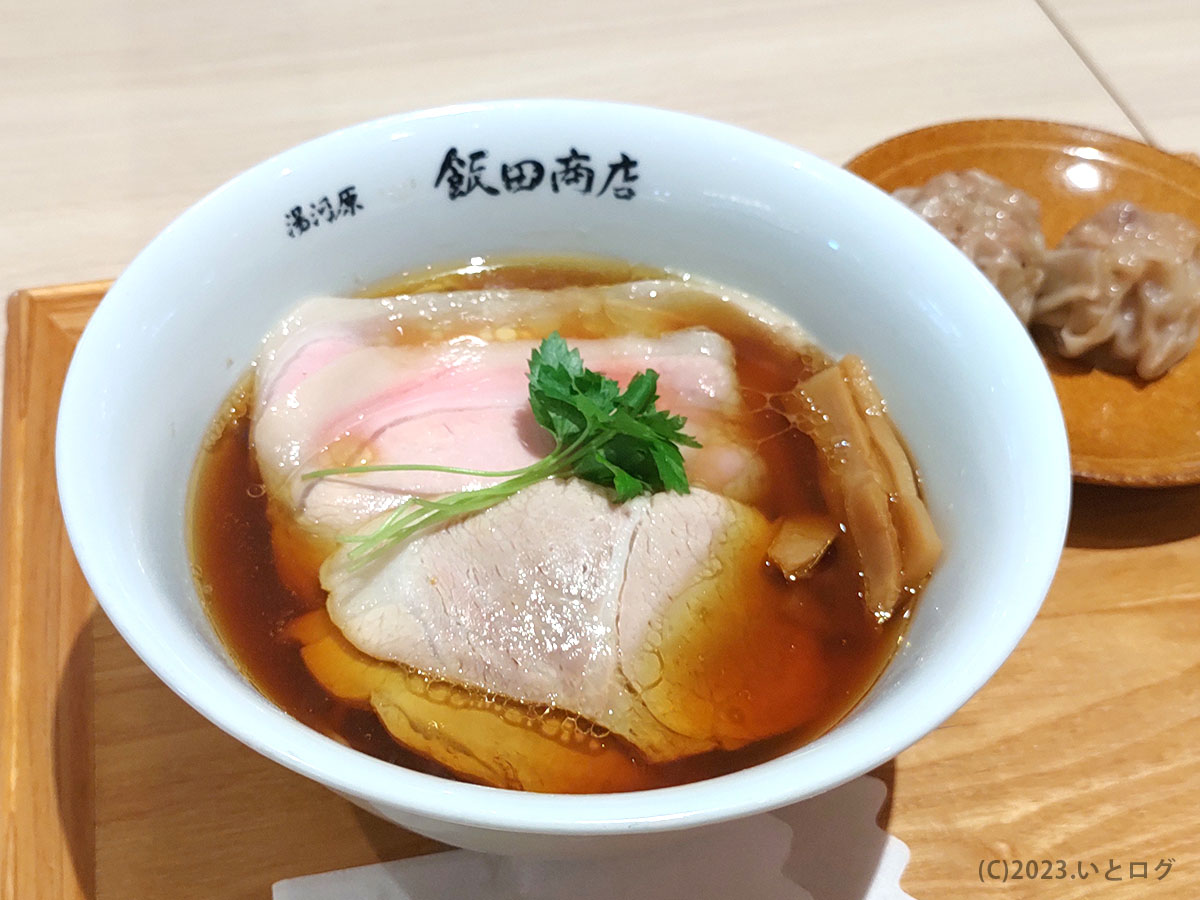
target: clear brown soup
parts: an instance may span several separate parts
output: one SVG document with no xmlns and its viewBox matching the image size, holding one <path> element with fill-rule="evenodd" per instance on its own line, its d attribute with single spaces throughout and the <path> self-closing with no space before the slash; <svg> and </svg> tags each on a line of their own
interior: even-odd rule
<svg viewBox="0 0 1200 900">
<path fill-rule="evenodd" d="M 278 529 L 274 547 L 268 501 L 250 447 L 249 376 L 225 405 L 198 460 L 191 495 L 191 544 L 197 580 L 216 630 L 245 674 L 264 695 L 301 722 L 356 749 L 397 765 L 453 778 L 455 774 L 395 742 L 370 707 L 351 704 L 332 696 L 308 673 L 296 642 L 285 633 L 288 624 L 321 603 L 311 590 L 291 590 L 286 584 L 316 583 L 321 554 L 295 552 L 280 544 L 286 533 Z M 854 553 L 840 552 L 836 542 L 809 578 L 791 582 L 776 573 L 759 583 L 771 589 L 781 625 L 772 630 L 782 646 L 765 650 L 786 656 L 792 646 L 819 647 L 820 695 L 813 704 L 814 713 L 798 728 L 734 751 L 718 751 L 667 764 L 647 764 L 632 747 L 611 734 L 593 741 L 596 754 L 621 754 L 634 760 L 624 791 L 686 783 L 722 774 L 775 757 L 819 736 L 843 718 L 866 693 L 894 653 L 907 622 L 907 611 L 881 626 L 866 613 L 860 593 L 861 579 Z M 738 378 L 748 411 L 744 426 L 757 442 L 768 469 L 771 488 L 758 508 L 769 518 L 826 511 L 817 482 L 816 447 L 772 403 L 773 396 L 791 390 L 825 361 L 819 350 L 804 352 L 778 344 L 767 330 L 728 305 L 705 303 L 656 312 L 618 332 L 565 311 L 556 327 L 567 338 L 609 337 L 633 331 L 649 335 L 701 324 L 723 335 L 735 347 Z M 605 260 L 547 259 L 515 261 L 456 269 L 429 269 L 388 280 L 367 292 L 371 297 L 426 290 L 496 287 L 554 288 L 571 285 L 611 284 L 665 273 Z M 764 647 L 730 647 L 729 657 L 762 653 Z M 279 559 L 291 570 L 281 579 Z"/>
</svg>

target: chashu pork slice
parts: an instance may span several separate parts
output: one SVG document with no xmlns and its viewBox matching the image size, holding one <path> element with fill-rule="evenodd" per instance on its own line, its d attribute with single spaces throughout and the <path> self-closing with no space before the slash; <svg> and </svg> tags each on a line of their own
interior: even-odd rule
<svg viewBox="0 0 1200 900">
<path fill-rule="evenodd" d="M 533 485 L 493 508 L 397 546 L 383 557 L 356 569 L 342 551 L 327 560 L 321 572 L 332 620 L 353 646 L 371 657 L 403 664 L 423 674 L 538 707 L 550 707 L 580 715 L 627 740 L 651 761 L 667 761 L 714 749 L 729 749 L 800 726 L 814 714 L 825 688 L 816 639 L 790 619 L 767 582 L 763 558 L 776 528 L 754 509 L 703 489 L 684 495 L 662 493 L 614 505 L 604 490 L 578 480 L 553 480 Z"/>
<path fill-rule="evenodd" d="M 267 336 L 255 370 L 252 443 L 265 485 L 282 516 L 311 534 L 328 537 L 348 531 L 413 496 L 432 497 L 494 483 L 498 479 L 436 472 L 387 472 L 304 480 L 303 475 L 318 469 L 369 464 L 425 464 L 503 472 L 529 465 L 553 449 L 552 439 L 534 420 L 529 408 L 527 368 L 536 341 L 516 335 L 545 334 L 564 309 L 611 310 L 614 316 L 638 304 L 684 302 L 700 293 L 679 282 L 638 283 L 553 291 L 521 290 L 454 291 L 387 298 L 322 297 L 303 302 Z M 659 372 L 660 407 L 688 417 L 688 429 L 704 446 L 683 451 L 691 480 L 748 501 L 764 488 L 764 466 L 736 426 L 741 402 L 732 349 L 724 338 L 705 328 L 683 328 L 652 338 L 634 336 L 572 341 L 586 365 L 624 383 L 649 366 Z"/>
</svg>

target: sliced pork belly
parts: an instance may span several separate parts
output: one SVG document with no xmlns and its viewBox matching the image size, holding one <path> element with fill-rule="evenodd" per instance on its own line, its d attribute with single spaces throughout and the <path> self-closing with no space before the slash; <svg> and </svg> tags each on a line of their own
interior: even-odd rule
<svg viewBox="0 0 1200 900">
<path fill-rule="evenodd" d="M 304 303 L 268 336 L 256 370 L 253 446 L 269 492 L 294 519 L 318 534 L 348 531 L 413 495 L 432 496 L 483 486 L 497 479 L 432 472 L 391 472 L 303 481 L 302 474 L 321 468 L 378 463 L 430 464 L 501 472 L 526 466 L 550 452 L 552 440 L 535 422 L 528 407 L 527 364 L 536 342 L 515 337 L 529 329 L 544 334 L 550 312 L 573 306 L 600 308 L 647 295 L 664 304 L 672 292 L 693 296 L 697 290 L 669 281 L 553 291 L 515 290 L 465 291 L 387 298 L 321 298 Z M 587 365 L 623 383 L 648 366 L 659 372 L 660 407 L 688 417 L 688 429 L 705 447 L 685 452 L 689 475 L 697 483 L 749 500 L 762 488 L 762 464 L 731 425 L 740 402 L 731 346 L 719 335 L 704 329 L 685 329 L 658 337 L 571 341 Z M 430 341 L 396 343 L 397 332 Z"/>
<path fill-rule="evenodd" d="M 771 577 L 762 560 L 776 528 L 752 508 L 701 489 L 686 495 L 662 493 L 615 506 L 603 490 L 575 479 L 535 484 L 493 508 L 397 547 L 381 559 L 356 569 L 340 551 L 321 568 L 330 616 L 346 638 L 367 656 L 404 664 L 424 674 L 540 707 L 550 706 L 582 716 L 627 740 L 652 761 L 671 760 L 717 748 L 733 748 L 798 726 L 812 715 L 821 695 L 819 651 L 811 634 L 790 621 L 765 580 Z"/>
</svg>

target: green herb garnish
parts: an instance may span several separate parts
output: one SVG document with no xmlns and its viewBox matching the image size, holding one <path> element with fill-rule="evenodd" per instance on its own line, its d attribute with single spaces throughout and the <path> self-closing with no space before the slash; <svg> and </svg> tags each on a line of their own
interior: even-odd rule
<svg viewBox="0 0 1200 900">
<path fill-rule="evenodd" d="M 428 464 L 369 465 L 324 469 L 304 474 L 304 480 L 383 471 L 432 471 L 483 477 L 502 477 L 507 480 L 486 487 L 457 493 L 435 500 L 413 497 L 394 510 L 378 529 L 368 534 L 340 537 L 340 541 L 357 544 L 348 554 L 352 561 L 364 562 L 391 545 L 444 522 L 487 509 L 527 487 L 548 478 L 573 476 L 614 489 L 616 502 L 624 502 L 642 494 L 670 490 L 683 494 L 690 490 L 679 446 L 699 447 L 697 440 L 681 431 L 687 419 L 656 409 L 658 374 L 651 368 L 634 376 L 623 394 L 615 381 L 584 367 L 579 353 L 555 331 L 532 353 L 529 365 L 529 402 L 536 421 L 555 437 L 555 449 L 543 459 L 524 468 L 507 471 L 484 471 Z"/>
</svg>

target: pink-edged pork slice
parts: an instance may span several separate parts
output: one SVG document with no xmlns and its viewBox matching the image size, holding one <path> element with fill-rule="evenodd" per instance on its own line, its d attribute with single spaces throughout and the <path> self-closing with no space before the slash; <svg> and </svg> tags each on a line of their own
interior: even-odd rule
<svg viewBox="0 0 1200 900">
<path fill-rule="evenodd" d="M 325 537 L 358 529 L 362 524 L 413 496 L 436 496 L 482 486 L 498 479 L 433 472 L 388 472 L 303 480 L 303 474 L 319 469 L 366 464 L 430 464 L 490 471 L 507 471 L 528 465 L 552 450 L 552 439 L 534 420 L 528 404 L 527 365 L 536 341 L 517 339 L 518 327 L 547 318 L 550 310 L 565 303 L 601 305 L 637 296 L 637 284 L 549 291 L 521 290 L 448 292 L 391 298 L 319 298 L 303 303 L 269 334 L 256 367 L 253 447 L 270 496 L 303 528 Z M 572 341 L 587 364 L 624 384 L 639 371 L 652 367 L 659 372 L 660 407 L 688 417 L 688 429 L 705 447 L 685 454 L 689 476 L 699 484 L 749 500 L 761 488 L 762 466 L 752 448 L 740 444 L 735 422 L 741 401 L 729 342 L 710 330 L 691 327 L 654 338 L 636 337 Z M 654 297 L 664 303 L 673 283 L 655 282 Z M 431 333 L 435 322 L 438 340 L 412 340 Z"/>
</svg>

